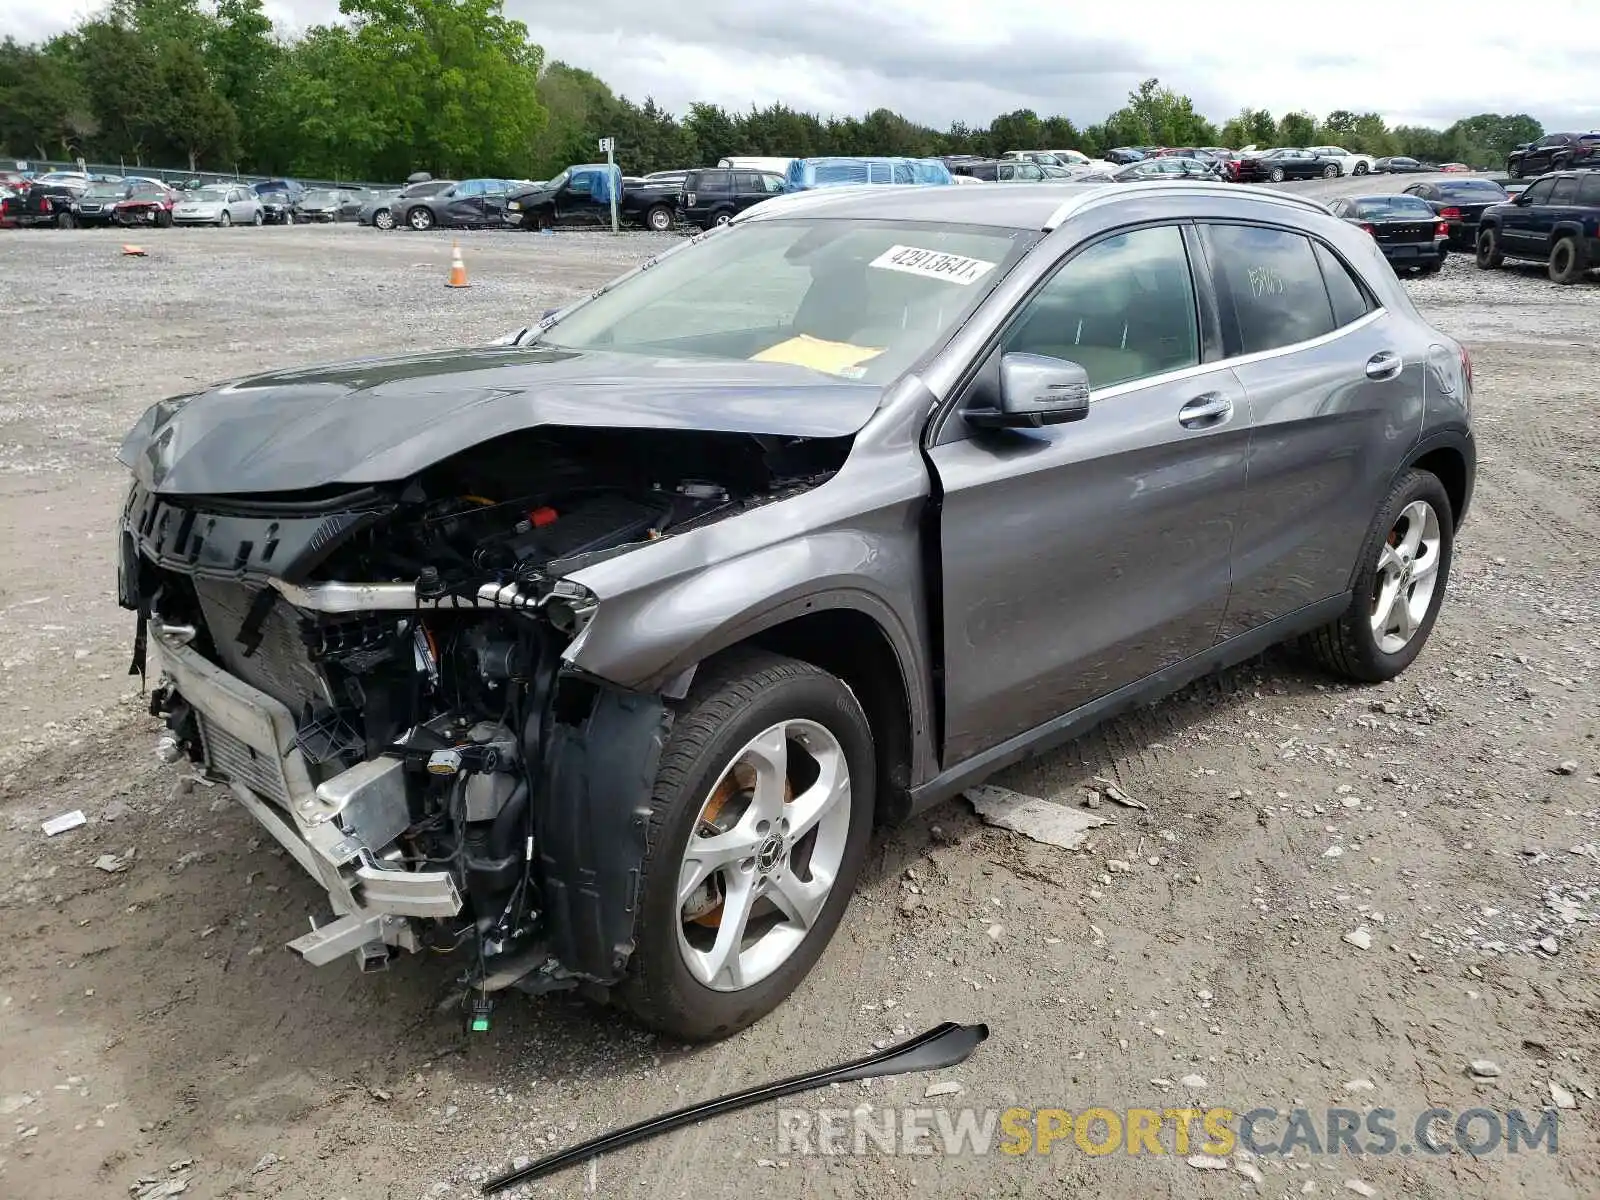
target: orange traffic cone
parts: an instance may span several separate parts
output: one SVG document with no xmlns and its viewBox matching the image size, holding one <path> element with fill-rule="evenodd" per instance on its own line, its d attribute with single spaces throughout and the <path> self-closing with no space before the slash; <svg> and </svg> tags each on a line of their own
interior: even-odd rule
<svg viewBox="0 0 1600 1200">
<path fill-rule="evenodd" d="M 142 257 L 146 256 L 146 251 L 140 246 L 129 244 L 124 244 L 121 249 L 122 254 L 125 256 Z"/>
<path fill-rule="evenodd" d="M 460 248 L 458 242 L 452 242 L 452 259 L 449 277 L 447 283 L 448 288 L 465 288 L 470 286 Z"/>
</svg>

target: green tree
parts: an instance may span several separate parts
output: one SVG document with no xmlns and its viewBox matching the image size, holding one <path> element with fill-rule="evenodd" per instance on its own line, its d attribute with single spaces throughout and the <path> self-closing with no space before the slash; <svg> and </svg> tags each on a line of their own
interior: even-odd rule
<svg viewBox="0 0 1600 1200">
<path fill-rule="evenodd" d="M 20 45 L 9 37 L 0 43 L 0 144 L 47 159 L 57 155 L 67 159 L 85 151 L 87 139 L 99 130 L 74 61 L 66 55 Z"/>
<path fill-rule="evenodd" d="M 1316 119 L 1303 111 L 1284 115 L 1279 121 L 1277 139 L 1280 145 L 1299 147 L 1305 147 L 1314 143 L 1316 136 Z"/>
<path fill-rule="evenodd" d="M 158 74 L 162 92 L 157 112 L 160 127 L 168 141 L 185 155 L 191 171 L 197 170 L 203 157 L 216 166 L 232 166 L 238 149 L 239 123 L 233 109 L 212 83 L 200 51 L 188 43 L 173 41 L 161 45 Z"/>
<path fill-rule="evenodd" d="M 217 90 L 232 107 L 239 119 L 241 149 L 246 157 L 254 156 L 274 99 L 263 84 L 283 55 L 283 49 L 273 37 L 271 20 L 264 13 L 261 0 L 217 0 L 215 18 L 204 50 Z"/>
</svg>

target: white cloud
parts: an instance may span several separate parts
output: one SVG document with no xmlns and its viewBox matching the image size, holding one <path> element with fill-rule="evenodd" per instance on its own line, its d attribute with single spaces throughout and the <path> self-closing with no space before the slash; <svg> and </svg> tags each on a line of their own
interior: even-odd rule
<svg viewBox="0 0 1600 1200">
<path fill-rule="evenodd" d="M 1085 124 L 1101 120 L 1149 75 L 1195 99 L 1198 109 L 1219 122 L 1246 105 L 1321 115 L 1339 107 L 1382 112 L 1392 123 L 1442 124 L 1479 112 L 1529 112 L 1550 128 L 1600 127 L 1600 100 L 1593 88 L 1593 49 L 1546 31 L 1592 27 L 1594 0 L 1544 0 L 1536 22 L 1515 22 L 1501 0 L 1461 0 L 1449 8 L 1394 4 L 1345 20 L 1332 8 L 1283 0 L 1127 0 L 1061 9 L 1028 0 L 988 0 L 981 6 L 945 0 L 811 0 L 803 6 L 712 0 L 673 6 L 647 0 L 507 0 L 507 14 L 524 21 L 550 57 L 592 70 L 621 93 L 681 112 L 695 99 L 740 109 L 780 101 L 805 110 L 860 114 L 881 106 L 941 127 L 957 119 L 982 124 L 1000 112 L 1025 107 Z M 0 31 L 30 40 L 67 27 L 91 4 L 54 9 L 20 0 L 0 0 Z M 267 0 L 267 12 L 286 29 L 337 19 L 337 0 Z"/>
</svg>

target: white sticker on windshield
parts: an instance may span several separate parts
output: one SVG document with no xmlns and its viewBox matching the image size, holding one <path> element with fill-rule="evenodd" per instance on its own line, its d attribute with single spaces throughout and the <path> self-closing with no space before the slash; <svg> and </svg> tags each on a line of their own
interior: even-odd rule
<svg viewBox="0 0 1600 1200">
<path fill-rule="evenodd" d="M 896 271 L 968 285 L 979 279 L 997 264 L 991 262 L 934 250 L 895 244 L 868 265 L 876 268 Z"/>
</svg>

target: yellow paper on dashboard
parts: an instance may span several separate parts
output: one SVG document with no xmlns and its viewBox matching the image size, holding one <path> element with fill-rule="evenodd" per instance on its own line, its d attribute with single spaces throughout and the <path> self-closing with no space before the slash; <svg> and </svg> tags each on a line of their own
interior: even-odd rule
<svg viewBox="0 0 1600 1200">
<path fill-rule="evenodd" d="M 751 361 L 785 363 L 802 366 L 836 375 L 844 375 L 883 352 L 883 348 L 864 347 L 848 343 L 824 340 L 802 334 L 779 343 L 751 356 Z"/>
</svg>

